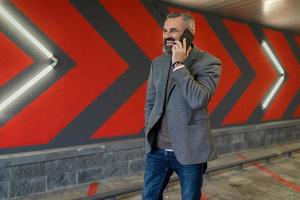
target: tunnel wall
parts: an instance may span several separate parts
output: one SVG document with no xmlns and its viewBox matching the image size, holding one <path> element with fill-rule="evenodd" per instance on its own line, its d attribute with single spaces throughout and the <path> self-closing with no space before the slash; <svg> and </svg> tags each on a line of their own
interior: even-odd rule
<svg viewBox="0 0 300 200">
<path fill-rule="evenodd" d="M 143 115 L 145 94 L 149 69 L 151 60 L 160 55 L 162 39 L 161 26 L 164 14 L 170 10 L 187 10 L 182 8 L 150 1 L 107 1 L 83 1 L 79 0 L 63 1 L 47 1 L 15 0 L 10 2 L 5 1 L 5 8 L 51 52 L 59 60 L 59 64 L 41 80 L 1 111 L 0 126 L 0 153 L 11 153 L 104 142 L 115 140 L 126 140 L 143 136 L 144 119 Z M 300 38 L 298 34 L 234 20 L 194 10 L 190 10 L 196 21 L 196 30 L 195 45 L 215 55 L 223 62 L 221 79 L 214 96 L 209 105 L 210 120 L 213 128 L 220 128 L 294 119 L 300 116 L 299 68 L 300 52 Z M 2 17 L 0 29 L 1 53 L 2 57 L 0 78 L 1 84 L 1 103 L 49 63 L 47 58 Z M 285 80 L 266 109 L 262 109 L 262 103 L 274 86 L 280 75 L 260 44 L 263 39 L 267 42 L 285 71 Z"/>
<path fill-rule="evenodd" d="M 5 197 L 19 196 L 48 191 L 90 182 L 102 178 L 133 173 L 143 168 L 143 152 L 144 104 L 147 81 L 151 60 L 161 54 L 162 35 L 161 28 L 166 13 L 170 11 L 188 11 L 194 16 L 196 23 L 195 45 L 201 49 L 210 52 L 222 61 L 222 74 L 217 90 L 209 105 L 210 118 L 219 154 L 267 145 L 287 142 L 299 139 L 300 95 L 299 89 L 300 35 L 296 33 L 220 16 L 197 10 L 193 10 L 158 1 L 118 0 L 114 1 L 104 0 L 45 0 L 41 1 L 27 0 L 3 1 L 3 7 L 58 59 L 59 64 L 42 79 L 0 112 L 0 168 L 0 194 Z M 6 20 L 0 15 L 0 103 L 24 85 L 51 62 L 47 57 Z M 284 69 L 285 75 L 284 81 L 266 109 L 262 109 L 262 103 L 280 77 L 273 63 L 261 46 L 262 40 L 266 41 Z M 49 174 L 47 169 L 54 166 L 62 167 L 66 173 L 59 170 Z M 115 163 L 114 171 L 109 171 L 107 162 Z M 99 160 L 96 164 L 91 161 L 94 154 Z M 83 146 L 85 150 L 85 156 L 78 153 Z M 41 182 L 39 190 L 32 186 Z M 123 156 L 127 159 L 114 162 Z"/>
</svg>

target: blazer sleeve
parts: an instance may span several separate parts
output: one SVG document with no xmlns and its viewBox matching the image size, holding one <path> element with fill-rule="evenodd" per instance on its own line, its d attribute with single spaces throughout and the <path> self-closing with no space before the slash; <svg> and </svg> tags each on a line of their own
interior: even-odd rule
<svg viewBox="0 0 300 200">
<path fill-rule="evenodd" d="M 154 106 L 156 95 L 156 90 L 154 82 L 154 71 L 153 67 L 154 65 L 154 61 L 152 61 L 149 76 L 147 86 L 146 98 L 145 105 L 145 127 L 147 127 L 149 122 L 149 116 Z"/>
<path fill-rule="evenodd" d="M 193 68 L 196 70 L 193 77 L 187 67 L 182 68 L 175 71 L 171 73 L 171 78 L 175 80 L 176 84 L 181 88 L 183 96 L 187 102 L 189 106 L 193 109 L 197 109 L 208 105 L 209 102 L 214 93 L 220 77 L 221 67 L 221 62 L 216 58 L 208 54 L 205 54 L 202 59 L 195 62 Z"/>
</svg>

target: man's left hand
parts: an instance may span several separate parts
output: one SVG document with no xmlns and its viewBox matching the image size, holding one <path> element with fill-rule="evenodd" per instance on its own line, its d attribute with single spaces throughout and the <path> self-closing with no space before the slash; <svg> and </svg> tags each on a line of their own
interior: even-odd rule
<svg viewBox="0 0 300 200">
<path fill-rule="evenodd" d="M 180 41 L 176 40 L 175 43 L 172 48 L 172 64 L 176 62 L 183 62 L 189 54 L 190 50 L 191 52 L 191 46 L 186 52 L 186 38 L 184 38 L 182 44 Z"/>
</svg>

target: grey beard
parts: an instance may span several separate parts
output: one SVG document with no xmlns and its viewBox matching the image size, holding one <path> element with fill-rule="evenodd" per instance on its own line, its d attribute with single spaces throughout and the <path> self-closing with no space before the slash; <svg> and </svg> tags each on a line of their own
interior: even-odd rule
<svg viewBox="0 0 300 200">
<path fill-rule="evenodd" d="M 172 46 L 163 45 L 163 53 L 170 55 L 172 54 Z"/>
</svg>

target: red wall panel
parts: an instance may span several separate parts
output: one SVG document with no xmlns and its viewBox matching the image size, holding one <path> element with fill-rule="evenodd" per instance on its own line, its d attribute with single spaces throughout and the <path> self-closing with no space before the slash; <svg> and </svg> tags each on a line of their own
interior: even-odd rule
<svg viewBox="0 0 300 200">
<path fill-rule="evenodd" d="M 25 53 L 20 49 L 10 40 L 4 34 L 0 32 L 0 44 L 1 42 L 0 51 L 0 56 L 1 54 L 0 61 L 0 86 L 5 84 L 8 81 L 14 77 L 27 67 L 33 63 L 33 60 Z"/>
<path fill-rule="evenodd" d="M 124 31 L 126 38 L 133 43 L 128 43 L 129 56 L 133 58 L 138 56 L 130 52 L 133 44 L 137 46 L 141 56 L 145 55 L 144 62 L 150 64 L 137 67 L 148 70 L 152 59 L 161 54 L 162 45 L 161 20 L 156 17 L 162 13 L 155 7 L 138 0 L 115 0 L 85 1 L 83 5 L 81 0 L 46 0 L 42 1 L 32 0 L 14 0 L 9 3 L 16 7 L 16 12 L 28 19 L 32 26 L 36 26 L 41 33 L 33 32 L 37 35 L 42 34 L 64 52 L 73 62 L 73 68 L 52 84 L 36 98 L 11 117 L 6 119 L 5 111 L 2 115 L 0 131 L 0 149 L 12 149 L 20 147 L 33 147 L 37 145 L 48 145 L 47 147 L 56 148 L 55 144 L 49 145 L 71 124 L 80 119 L 78 116 L 84 116 L 84 112 L 110 89 L 130 70 L 128 59 L 115 45 L 120 45 L 105 39 L 105 34 L 94 26 L 98 19 L 87 18 L 85 13 L 78 8 L 79 3 L 84 6 L 87 12 L 100 14 L 96 16 L 110 17 L 115 32 L 111 31 L 110 36 L 113 40 L 119 30 Z M 300 36 L 295 34 L 288 40 L 285 31 L 281 31 L 227 19 L 217 16 L 208 15 L 222 24 L 221 31 L 227 31 L 240 52 L 249 64 L 254 75 L 250 82 L 243 86 L 244 90 L 235 98 L 226 98 L 234 88 L 239 88 L 240 79 L 249 78 L 229 51 L 232 46 L 223 44 L 224 38 L 217 33 L 218 29 L 212 25 L 209 21 L 206 13 L 190 11 L 196 21 L 195 45 L 219 58 L 223 62 L 221 79 L 214 96 L 209 105 L 209 113 L 217 111 L 223 112 L 223 106 L 227 104 L 233 105 L 228 111 L 224 111 L 224 117 L 220 122 L 214 123 L 215 127 L 242 125 L 267 121 L 292 119 L 300 116 L 299 93 L 300 83 L 299 79 L 300 71 L 298 53 L 300 46 Z M 147 81 L 147 77 L 140 74 L 132 74 L 128 77 L 134 82 L 136 77 L 143 76 L 138 86 L 131 90 L 130 94 L 112 114 L 105 114 L 103 123 L 94 129 L 92 134 L 84 132 L 91 129 L 83 124 L 80 130 L 73 130 L 75 135 L 83 135 L 78 140 L 75 136 L 67 145 L 84 144 L 110 138 L 125 139 L 141 134 L 144 123 L 144 103 Z M 10 39 L 0 31 L 0 54 L 0 86 L 4 88 L 2 96 L 11 93 L 9 82 L 36 61 L 17 45 L 17 39 Z M 265 111 L 260 108 L 262 101 L 278 77 L 270 60 L 262 49 L 260 39 L 267 40 L 286 72 L 286 80 Z M 84 120 L 97 122 L 104 114 L 100 112 L 92 116 L 87 116 Z M 252 26 L 261 31 L 261 38 L 257 38 L 253 31 Z M 62 70 L 63 66 L 59 66 L 54 70 L 50 72 L 49 77 Z M 181 8 L 167 7 L 162 9 L 174 11 L 186 11 Z M 7 112 L 16 108 L 13 104 L 7 108 Z M 60 52 L 53 52 L 60 59 Z M 122 95 L 122 91 L 118 90 L 116 95 Z M 285 114 L 292 109 L 291 116 Z M 291 42 L 298 44 L 292 47 Z M 52 50 L 49 44 L 44 44 Z M 98 6 L 91 6 L 91 2 Z M 19 101 L 26 97 L 21 96 Z"/>
</svg>

